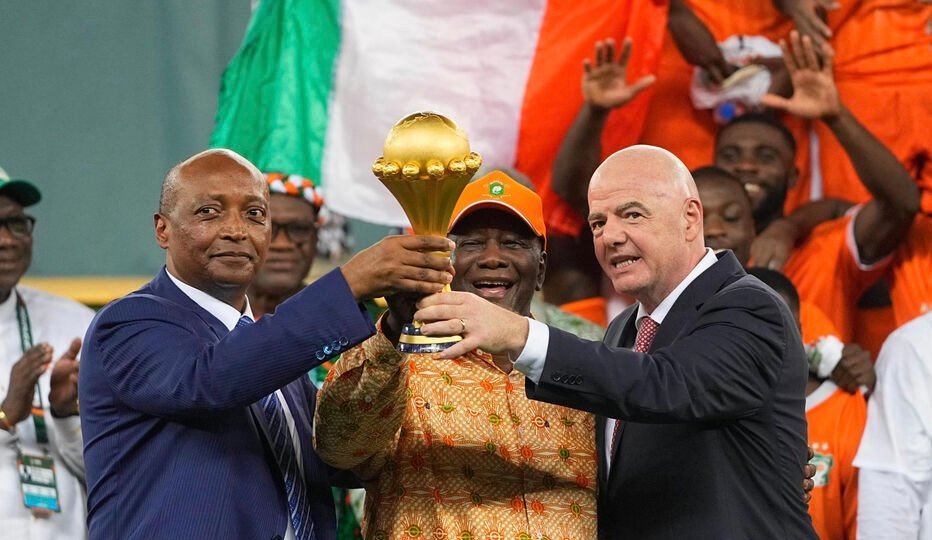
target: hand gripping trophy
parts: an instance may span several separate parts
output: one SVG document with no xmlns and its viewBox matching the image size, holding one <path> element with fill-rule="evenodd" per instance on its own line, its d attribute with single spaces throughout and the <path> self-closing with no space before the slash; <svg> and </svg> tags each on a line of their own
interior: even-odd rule
<svg viewBox="0 0 932 540">
<path fill-rule="evenodd" d="M 454 207 L 462 191 L 481 165 L 481 156 L 471 151 L 467 135 L 449 118 L 433 112 L 418 112 L 405 117 L 393 126 L 384 143 L 384 154 L 373 163 L 373 172 L 400 203 L 416 234 L 445 236 Z M 431 353 L 443 350 L 462 338 L 458 336 L 424 336 L 420 334 L 418 322 L 406 324 L 399 339 L 398 350 L 408 353 Z"/>
</svg>

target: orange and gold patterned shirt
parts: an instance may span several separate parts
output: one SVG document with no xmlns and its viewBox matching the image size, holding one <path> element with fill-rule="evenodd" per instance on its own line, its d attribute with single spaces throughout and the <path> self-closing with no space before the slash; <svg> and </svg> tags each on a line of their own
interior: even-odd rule
<svg viewBox="0 0 932 540">
<path fill-rule="evenodd" d="M 475 352 L 453 360 L 440 360 L 426 354 L 399 354 L 381 333 L 345 353 L 329 374 L 318 397 L 314 441 L 321 458 L 333 466 L 354 471 L 366 485 L 365 539 L 561 539 L 588 540 L 596 538 L 596 452 L 592 414 L 527 399 L 524 376 L 515 370 L 508 375 L 497 367 L 489 354 Z"/>
</svg>

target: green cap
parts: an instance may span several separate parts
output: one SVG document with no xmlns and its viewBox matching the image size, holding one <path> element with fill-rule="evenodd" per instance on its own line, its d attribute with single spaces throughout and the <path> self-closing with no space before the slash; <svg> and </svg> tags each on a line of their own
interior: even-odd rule
<svg viewBox="0 0 932 540">
<path fill-rule="evenodd" d="M 22 179 L 11 179 L 7 173 L 0 167 L 0 196 L 5 196 L 10 198 L 24 207 L 28 207 L 37 203 L 41 200 L 41 192 L 31 183 Z"/>
</svg>

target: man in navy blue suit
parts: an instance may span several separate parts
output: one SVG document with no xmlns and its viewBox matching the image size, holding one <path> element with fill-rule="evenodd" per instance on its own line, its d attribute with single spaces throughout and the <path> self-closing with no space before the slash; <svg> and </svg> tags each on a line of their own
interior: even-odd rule
<svg viewBox="0 0 932 540">
<path fill-rule="evenodd" d="M 589 216 L 596 256 L 617 291 L 632 295 L 639 302 L 613 320 L 602 343 L 590 342 L 507 311 L 467 292 L 438 293 L 422 300 L 415 319 L 429 322 L 420 328 L 427 336 L 463 331 L 464 339 L 440 354 L 444 357 L 458 355 L 474 348 L 507 354 L 529 381 L 526 390 L 531 398 L 597 413 L 596 441 L 599 453 L 599 539 L 815 539 L 801 490 L 807 449 L 804 405 L 807 364 L 796 324 L 782 298 L 744 271 L 730 250 L 717 255 L 704 245 L 703 209 L 690 171 L 674 156 L 661 148 L 639 145 L 616 152 L 597 169 L 588 188 Z"/>
<path fill-rule="evenodd" d="M 327 470 L 311 449 L 312 423 L 316 394 L 306 375 L 307 371 L 375 333 L 374 327 L 360 300 L 403 291 L 421 293 L 436 292 L 452 279 L 450 259 L 430 253 L 453 249 L 447 239 L 420 236 L 387 237 L 281 304 L 275 312 L 253 323 L 246 292 L 264 258 L 270 241 L 269 192 L 262 175 L 252 164 L 230 150 L 205 151 L 173 167 L 163 183 L 159 211 L 154 217 L 156 241 L 166 252 L 166 266 L 150 284 L 100 310 L 87 333 L 79 385 L 87 472 L 89 533 L 92 539 L 214 538 L 223 539 L 331 539 L 336 536 Z"/>
</svg>

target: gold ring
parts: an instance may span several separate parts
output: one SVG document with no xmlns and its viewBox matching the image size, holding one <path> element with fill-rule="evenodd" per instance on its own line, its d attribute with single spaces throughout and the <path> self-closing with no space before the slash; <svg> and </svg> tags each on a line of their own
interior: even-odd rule
<svg viewBox="0 0 932 540">
<path fill-rule="evenodd" d="M 464 334 L 465 333 L 467 329 L 467 325 L 464 319 L 460 318 L 459 321 L 461 324 L 462 328 L 460 334 Z"/>
</svg>

